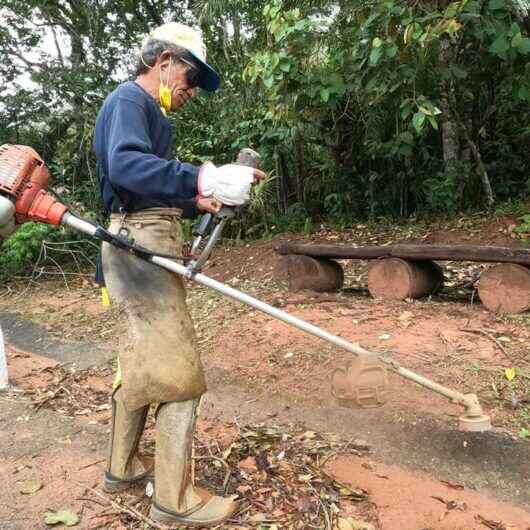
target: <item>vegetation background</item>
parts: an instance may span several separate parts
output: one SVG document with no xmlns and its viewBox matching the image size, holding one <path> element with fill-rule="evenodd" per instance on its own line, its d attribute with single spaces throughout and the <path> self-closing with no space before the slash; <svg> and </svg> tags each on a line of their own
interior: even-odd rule
<svg viewBox="0 0 530 530">
<path fill-rule="evenodd" d="M 155 26 L 173 19 L 202 28 L 211 61 L 223 75 L 222 89 L 214 95 L 203 94 L 172 118 L 175 130 L 174 151 L 177 158 L 198 164 L 207 159 L 222 163 L 233 160 L 238 149 L 250 145 L 262 153 L 265 167 L 275 178 L 256 196 L 251 214 L 237 229 L 244 235 L 259 235 L 288 230 L 310 230 L 317 222 L 347 227 L 359 219 L 394 218 L 492 208 L 526 199 L 530 191 L 530 0 L 315 0 L 311 1 L 191 0 L 187 3 L 162 0 L 3 0 L 0 10 L 0 143 L 30 144 L 45 158 L 55 177 L 55 187 L 64 199 L 84 214 L 104 222 L 91 144 L 95 116 L 106 95 L 129 76 L 142 38 Z M 32 265 L 42 251 L 42 242 L 73 238 L 51 227 L 26 225 L 1 246 L 0 269 L 5 275 Z"/>
</svg>

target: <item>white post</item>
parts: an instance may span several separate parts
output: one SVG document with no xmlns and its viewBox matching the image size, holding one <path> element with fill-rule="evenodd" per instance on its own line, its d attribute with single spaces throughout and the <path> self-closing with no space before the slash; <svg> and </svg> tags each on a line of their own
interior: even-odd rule
<svg viewBox="0 0 530 530">
<path fill-rule="evenodd" d="M 0 391 L 7 389 L 8 385 L 8 376 L 6 356 L 4 343 L 2 329 L 0 325 Z"/>
</svg>

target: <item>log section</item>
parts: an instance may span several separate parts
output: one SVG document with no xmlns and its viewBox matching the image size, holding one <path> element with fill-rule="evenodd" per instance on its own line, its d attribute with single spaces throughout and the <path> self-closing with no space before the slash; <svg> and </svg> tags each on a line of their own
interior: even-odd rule
<svg viewBox="0 0 530 530">
<path fill-rule="evenodd" d="M 371 294 L 375 298 L 402 300 L 409 298 L 415 299 L 432 294 L 443 285 L 443 275 L 440 267 L 430 261 L 409 261 L 399 258 L 385 258 L 371 262 L 368 272 L 368 288 Z"/>
<path fill-rule="evenodd" d="M 518 264 L 501 264 L 488 269 L 482 274 L 478 284 L 478 293 L 481 300 L 485 307 L 492 312 L 510 314 L 519 313 L 530 309 L 530 271 L 528 268 Z"/>
<path fill-rule="evenodd" d="M 300 255 L 290 255 L 283 258 L 287 263 L 289 286 L 290 291 L 295 291 L 307 289 L 319 292 L 323 292 L 336 291 L 342 287 L 344 280 L 344 275 L 342 267 L 337 263 L 331 260 L 316 258 Z"/>
<path fill-rule="evenodd" d="M 444 261 L 453 260 L 508 263 L 517 263 L 530 266 L 530 250 L 526 249 L 489 246 L 455 245 L 402 244 L 383 246 L 351 247 L 346 245 L 326 244 L 307 244 L 291 242 L 282 244 L 277 247 L 277 251 L 281 254 L 293 254 L 332 259 L 372 259 L 386 257 L 395 257 L 410 260 L 435 260 Z"/>
</svg>

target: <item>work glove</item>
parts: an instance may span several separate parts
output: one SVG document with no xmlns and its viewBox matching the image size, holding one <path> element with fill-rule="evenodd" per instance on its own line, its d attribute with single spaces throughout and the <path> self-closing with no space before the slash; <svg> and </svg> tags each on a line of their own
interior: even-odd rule
<svg viewBox="0 0 530 530">
<path fill-rule="evenodd" d="M 254 168 L 235 164 L 228 164 L 218 167 L 211 162 L 207 162 L 200 167 L 198 182 L 198 194 L 204 197 L 213 197 L 224 205 L 233 206 L 242 205 L 249 201 L 250 197 L 250 188 L 254 181 Z"/>
</svg>

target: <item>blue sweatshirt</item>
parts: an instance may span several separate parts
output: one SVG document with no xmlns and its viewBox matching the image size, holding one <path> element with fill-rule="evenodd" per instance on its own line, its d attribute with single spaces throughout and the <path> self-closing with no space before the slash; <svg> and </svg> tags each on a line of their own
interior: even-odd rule
<svg viewBox="0 0 530 530">
<path fill-rule="evenodd" d="M 109 211 L 118 212 L 121 206 L 125 212 L 134 212 L 148 208 L 159 207 L 175 207 L 184 209 L 184 217 L 193 217 L 197 214 L 196 205 L 198 167 L 170 158 L 172 136 L 170 122 L 162 113 L 156 101 L 141 87 L 135 82 L 130 81 L 122 84 L 107 97 L 97 116 L 93 144 L 97 160 L 97 167 L 102 200 Z"/>
</svg>

